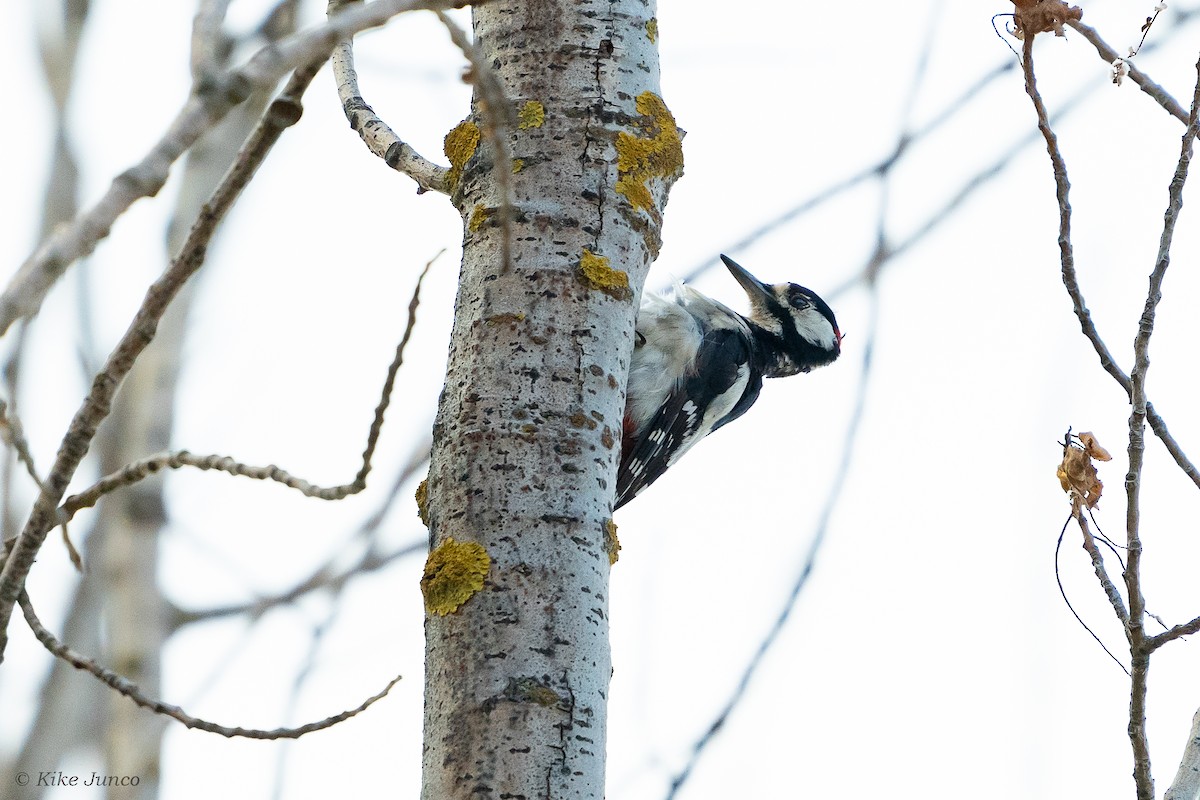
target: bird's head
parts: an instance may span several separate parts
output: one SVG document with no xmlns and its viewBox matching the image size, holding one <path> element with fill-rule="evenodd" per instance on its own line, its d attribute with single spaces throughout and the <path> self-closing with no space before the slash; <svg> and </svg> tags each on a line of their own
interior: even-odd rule
<svg viewBox="0 0 1200 800">
<path fill-rule="evenodd" d="M 758 337 L 766 340 L 767 362 L 766 377 L 781 377 L 809 371 L 832 362 L 840 355 L 841 335 L 832 309 L 815 292 L 794 283 L 764 284 L 726 255 L 720 258 L 749 296 L 751 312 L 748 318 Z"/>
</svg>

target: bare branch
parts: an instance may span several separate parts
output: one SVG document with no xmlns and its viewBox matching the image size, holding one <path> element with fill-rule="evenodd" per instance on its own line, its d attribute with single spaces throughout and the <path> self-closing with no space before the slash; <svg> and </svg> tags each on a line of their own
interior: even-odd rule
<svg viewBox="0 0 1200 800">
<path fill-rule="evenodd" d="M 231 0 L 200 0 L 193 18 L 191 41 L 190 65 L 193 85 L 197 87 L 218 74 L 224 61 L 229 42 L 223 29 L 223 25 Z"/>
<path fill-rule="evenodd" d="M 1132 389 L 1131 395 L 1132 411 L 1129 421 L 1129 471 L 1126 477 L 1127 510 L 1126 515 L 1128 562 L 1125 576 L 1129 599 L 1130 618 L 1128 628 L 1134 670 L 1131 697 L 1129 730 L 1134 752 L 1139 800 L 1151 800 L 1154 795 L 1146 730 L 1146 675 L 1152 650 L 1147 644 L 1143 618 L 1145 603 L 1141 590 L 1140 489 L 1144 455 L 1144 434 L 1147 404 L 1145 386 L 1149 365 L 1149 343 L 1153 332 L 1157 305 L 1161 299 L 1161 288 L 1170 259 L 1170 250 L 1177 218 L 1182 206 L 1182 193 L 1187 177 L 1193 143 L 1198 129 L 1197 113 L 1200 108 L 1200 59 L 1196 64 L 1197 80 L 1187 129 L 1183 137 L 1180 159 L 1169 189 L 1169 201 L 1155 267 L 1150 276 L 1149 289 L 1134 344 L 1135 362 L 1131 375 Z"/>
<path fill-rule="evenodd" d="M 102 478 L 84 491 L 66 498 L 59 512 L 58 521 L 69 521 L 81 510 L 92 507 L 105 495 L 124 487 L 131 486 L 165 469 L 192 467 L 205 471 L 213 470 L 256 480 L 273 481 L 298 491 L 305 496 L 323 500 L 335 501 L 360 492 L 365 488 L 365 481 L 356 479 L 350 483 L 329 487 L 317 486 L 274 465 L 252 466 L 218 454 L 198 455 L 182 450 L 159 453 L 131 463 L 116 472 Z"/>
<path fill-rule="evenodd" d="M 1157 102 L 1162 108 L 1185 124 L 1188 124 L 1188 114 L 1170 94 L 1150 78 L 1128 59 L 1123 59 L 1128 69 L 1128 75 L 1143 91 Z M 1096 30 L 1078 20 L 1069 20 L 1065 23 L 1081 34 L 1092 44 L 1108 65 L 1122 57 L 1102 39 Z"/>
<path fill-rule="evenodd" d="M 57 507 L 69 483 L 95 437 L 98 426 L 111 412 L 113 397 L 139 356 L 153 339 L 161 317 L 190 277 L 202 266 L 209 241 L 221 221 L 284 131 L 299 120 L 302 111 L 301 96 L 324 61 L 325 55 L 297 70 L 281 94 L 272 102 L 190 232 L 180 253 L 151 287 L 130 326 L 94 380 L 90 392 L 73 419 L 28 520 L 0 572 L 0 661 L 7 646 L 7 626 L 27 575 L 51 527 L 56 524 Z"/>
<path fill-rule="evenodd" d="M 0 398 L 0 441 L 12 448 L 18 460 L 26 469 L 27 473 L 38 488 L 44 491 L 45 486 L 35 466 L 32 453 L 19 420 L 15 415 L 9 412 L 8 404 Z M 79 572 L 83 572 L 83 563 L 82 558 L 71 540 L 65 521 L 62 527 L 62 540 L 72 563 Z"/>
<path fill-rule="evenodd" d="M 1134 757 L 1134 776 L 1138 800 L 1154 800 L 1154 788 L 1146 726 L 1146 708 L 1148 689 L 1149 652 L 1136 651 L 1131 647 L 1131 666 L 1132 674 L 1130 692 L 1130 704 L 1128 734 L 1132 745 Z"/>
<path fill-rule="evenodd" d="M 841 459 L 802 567 L 779 615 L 747 665 L 734 691 L 703 734 L 695 743 L 687 762 L 673 779 L 665 800 L 673 800 L 692 774 L 692 770 L 740 702 L 756 672 L 786 624 L 816 565 L 816 559 L 825 538 L 833 512 L 840 501 L 852 461 L 859 429 L 863 417 L 871 371 L 876 334 L 879 302 L 877 289 L 872 286 L 870 294 L 869 328 L 862 351 L 863 356 L 856 400 L 841 450 Z"/>
<path fill-rule="evenodd" d="M 1144 385 L 1149 363 L 1148 346 L 1153 331 L 1157 306 L 1162 297 L 1161 288 L 1170 260 L 1170 250 L 1178 217 L 1183 205 L 1182 192 L 1187 179 L 1194 140 L 1200 130 L 1197 115 L 1197 108 L 1200 104 L 1200 59 L 1196 63 L 1197 81 L 1187 128 L 1182 138 L 1181 153 L 1169 190 L 1168 207 L 1164 214 L 1164 224 L 1154 269 L 1151 274 L 1149 290 L 1134 345 L 1135 355 L 1135 365 L 1132 375 L 1135 411 L 1145 418 L 1145 402 Z"/>
<path fill-rule="evenodd" d="M 1083 548 L 1089 553 L 1095 573 L 1118 618 L 1125 627 L 1129 621 L 1129 612 L 1126 608 L 1125 603 L 1114 583 L 1108 575 L 1101 553 L 1087 523 L 1087 518 L 1076 505 L 1072 511 L 1078 523 L 1083 536 Z"/>
<path fill-rule="evenodd" d="M 1070 612 L 1081 626 L 1101 647 L 1108 656 L 1129 676 L 1129 671 L 1104 642 L 1081 617 L 1070 601 L 1062 582 L 1059 565 L 1059 559 L 1063 538 L 1071 520 L 1077 516 L 1073 508 L 1072 514 L 1066 520 L 1058 538 L 1055 549 L 1054 569 L 1057 584 L 1064 602 Z M 1102 561 L 1099 569 L 1103 569 Z"/>
<path fill-rule="evenodd" d="M 1100 359 L 1102 367 L 1117 381 L 1132 400 L 1132 385 L 1130 379 L 1118 365 L 1095 327 L 1078 283 L 1070 234 L 1069 182 L 1064 161 L 1058 148 L 1057 139 L 1051 127 L 1032 72 L 1032 62 L 1026 59 L 1026 85 L 1034 104 L 1038 117 L 1039 130 L 1043 133 L 1054 169 L 1060 213 L 1060 231 L 1059 240 L 1061 255 L 1063 280 L 1084 334 L 1092 344 Z M 1164 421 L 1147 401 L 1147 417 L 1155 433 L 1184 472 L 1200 487 L 1200 473 L 1191 463 L 1170 434 Z"/>
<path fill-rule="evenodd" d="M 1182 207 L 1182 192 L 1187 178 L 1193 143 L 1198 130 L 1197 109 L 1200 104 L 1200 60 L 1196 64 L 1197 80 L 1188 126 L 1183 137 L 1178 165 L 1170 185 L 1168 207 L 1164 215 L 1164 225 L 1155 265 L 1150 277 L 1148 294 L 1134 343 L 1135 363 L 1131 376 L 1133 409 L 1129 422 L 1129 472 L 1125 481 L 1127 493 L 1127 529 L 1129 556 L 1126 580 L 1130 595 L 1131 622 L 1138 634 L 1135 638 L 1143 638 L 1140 613 L 1145 607 L 1140 591 L 1140 480 L 1144 457 L 1144 431 L 1147 407 L 1145 384 L 1149 366 L 1149 343 L 1153 333 L 1157 306 L 1162 297 L 1162 285 L 1170 260 L 1170 249 L 1177 220 Z"/>
<path fill-rule="evenodd" d="M 1173 640 L 1200 632 L 1200 617 L 1197 617 L 1184 624 L 1174 626 L 1160 634 L 1147 638 L 1145 644 L 1148 649 L 1152 651 Z"/>
<path fill-rule="evenodd" d="M 287 590 L 274 595 L 263 597 L 247 602 L 196 610 L 180 610 L 173 616 L 173 628 L 187 624 L 246 614 L 253 618 L 261 617 L 274 608 L 292 603 L 316 591 L 325 590 L 339 592 L 354 579 L 368 573 L 376 572 L 404 558 L 428 552 L 428 541 L 423 538 L 386 553 L 380 553 L 372 547 L 352 564 L 335 571 L 334 564 L 340 562 L 336 558 L 323 565 L 306 578 Z"/>
<path fill-rule="evenodd" d="M 1147 401 L 1146 406 L 1146 414 L 1147 420 L 1155 434 L 1164 445 L 1181 470 L 1200 488 L 1200 472 L 1192 463 L 1171 435 L 1164 421 L 1153 408 L 1153 404 Z"/>
<path fill-rule="evenodd" d="M 393 16 L 417 9 L 440 9 L 460 6 L 459 0 L 380 0 L 343 11 L 317 27 L 264 47 L 245 64 L 195 88 L 161 139 L 140 162 L 116 177 L 102 198 L 74 221 L 55 230 L 22 265 L 0 297 L 0 335 L 4 334 L 15 320 L 35 314 L 52 285 L 74 261 L 91 253 L 100 241 L 107 236 L 116 220 L 138 199 L 154 195 L 166 182 L 172 164 L 203 134 L 227 114 L 232 107 L 244 101 L 254 89 L 272 87 L 291 70 L 314 59 L 326 57 L 341 39 L 383 24 Z"/>
<path fill-rule="evenodd" d="M 1118 382 L 1132 401 L 1133 390 L 1130 378 L 1118 365 L 1094 324 L 1080 288 L 1075 268 L 1073 248 L 1070 238 L 1071 209 L 1069 202 L 1070 187 L 1065 164 L 1057 143 L 1057 138 L 1051 127 L 1044 104 L 1037 89 L 1030 58 L 1025 58 L 1026 88 L 1034 104 L 1038 119 L 1038 126 L 1045 139 L 1053 167 L 1060 213 L 1060 226 L 1059 239 L 1063 281 L 1070 297 L 1082 331 L 1093 347 L 1100 359 L 1102 367 Z M 1165 422 L 1147 400 L 1146 416 L 1151 427 L 1181 469 L 1200 487 L 1200 473 L 1170 434 Z"/>
<path fill-rule="evenodd" d="M 296 739 L 313 732 L 329 728 L 359 714 L 384 697 L 401 680 L 401 676 L 394 677 L 382 691 L 369 698 L 355 708 L 318 721 L 292 728 L 278 728 L 269 730 L 224 726 L 188 714 L 181 708 L 144 695 L 137 685 L 115 672 L 76 652 L 55 638 L 36 616 L 27 593 L 22 589 L 19 600 L 24 616 L 35 636 L 49 652 L 76 668 L 89 673 L 138 705 L 155 713 L 173 718 L 188 728 L 201 730 L 230 738 L 236 737 L 267 740 Z"/>
<path fill-rule="evenodd" d="M 0 398 L 0 441 L 13 449 L 19 462 L 25 467 L 27 473 L 40 488 L 43 483 L 34 464 L 33 456 L 19 420 L 15 415 L 10 413 L 7 402 Z"/>
<path fill-rule="evenodd" d="M 1131 376 L 1126 376 L 1117 366 L 1094 326 L 1077 284 L 1070 233 L 1069 181 L 1057 139 L 1047 120 L 1046 110 L 1036 86 L 1033 64 L 1033 35 L 1026 35 L 1023 48 L 1023 67 L 1027 92 L 1034 104 L 1039 128 L 1045 139 L 1052 164 L 1060 213 L 1059 243 L 1064 284 L 1068 290 L 1083 331 L 1100 357 L 1102 365 L 1126 390 L 1133 408 L 1129 423 L 1129 471 L 1126 477 L 1127 503 L 1126 521 L 1128 561 L 1124 573 L 1128 599 L 1128 611 L 1121 605 L 1114 586 L 1101 569 L 1102 561 L 1093 540 L 1090 551 L 1097 573 L 1119 617 L 1123 619 L 1130 650 L 1131 664 L 1130 708 L 1128 730 L 1134 757 L 1134 776 L 1138 800 L 1153 800 L 1154 790 L 1146 728 L 1147 679 L 1151 651 L 1144 629 L 1145 603 L 1140 584 L 1140 565 L 1142 550 L 1139 532 L 1139 506 L 1140 476 L 1144 452 L 1144 431 L 1146 415 L 1145 376 L 1149 364 L 1148 347 L 1156 305 L 1161 296 L 1161 281 L 1170 260 L 1166 257 L 1177 211 L 1168 210 L 1164 231 L 1165 251 L 1161 246 L 1135 345 L 1135 364 Z M 1184 156 L 1189 155 L 1194 122 L 1190 122 L 1184 141 Z M 1177 170 L 1176 180 L 1172 182 L 1172 199 L 1183 187 Z M 1181 170 L 1186 178 L 1186 160 L 1181 158 Z M 1200 83 L 1198 79 L 1196 94 L 1200 104 Z M 1083 515 L 1075 511 L 1084 529 Z M 1090 538 L 1085 533 L 1085 547 Z"/>
<path fill-rule="evenodd" d="M 336 45 L 331 58 L 332 68 L 345 115 L 351 126 L 360 136 L 371 152 L 380 158 L 390 167 L 410 177 L 419 184 L 420 191 L 432 190 L 448 194 L 445 177 L 448 170 L 422 156 L 397 136 L 362 97 L 354 64 L 353 39 L 348 38 Z M 329 0 L 328 10 L 331 14 L 359 0 Z"/>
<path fill-rule="evenodd" d="M 1126 391 L 1130 391 L 1129 377 L 1121 370 L 1094 325 L 1078 284 L 1074 261 L 1073 246 L 1071 242 L 1071 209 L 1069 201 L 1070 185 L 1064 160 L 1058 146 L 1057 138 L 1049 123 L 1046 109 L 1036 85 L 1032 59 L 1033 36 L 1028 36 L 1024 43 L 1023 66 L 1026 90 L 1034 104 L 1039 129 L 1043 135 L 1052 164 L 1060 215 L 1059 244 L 1063 282 L 1072 301 L 1074 310 L 1084 334 L 1092 344 L 1105 370 L 1117 380 Z"/>
<path fill-rule="evenodd" d="M 420 470 L 428 465 L 432 436 L 426 435 L 416 443 L 384 496 L 382 503 L 329 559 L 290 589 L 268 597 L 261 597 L 250 602 L 193 611 L 179 610 L 173 616 L 172 627 L 176 628 L 192 622 L 243 614 L 258 618 L 273 608 L 290 603 L 314 591 L 328 589 L 336 592 L 356 576 L 381 569 L 400 559 L 428 551 L 428 541 L 424 538 L 386 553 L 380 553 L 375 536 L 387 515 L 401 494 L 400 489 Z M 343 566 L 345 552 L 359 540 L 371 541 L 361 556 L 351 565 Z"/>
</svg>

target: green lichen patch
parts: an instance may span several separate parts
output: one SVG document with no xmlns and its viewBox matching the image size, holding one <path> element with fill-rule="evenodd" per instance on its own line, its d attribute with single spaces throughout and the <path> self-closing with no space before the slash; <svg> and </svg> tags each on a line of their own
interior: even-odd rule
<svg viewBox="0 0 1200 800">
<path fill-rule="evenodd" d="M 514 158 L 512 161 L 512 173 L 515 174 L 521 172 L 525 165 L 525 160 L 521 158 Z"/>
<path fill-rule="evenodd" d="M 658 22 L 656 17 L 651 17 L 645 24 L 647 39 L 652 43 L 656 43 L 658 36 Z"/>
<path fill-rule="evenodd" d="M 430 614 L 445 615 L 455 612 L 482 588 L 491 563 L 490 557 L 484 547 L 474 542 L 458 542 L 448 537 L 429 554 L 420 583 L 426 610 Z"/>
<path fill-rule="evenodd" d="M 428 499 L 428 479 L 423 479 L 416 489 L 415 498 L 417 505 L 419 517 L 424 525 L 429 528 Z"/>
<path fill-rule="evenodd" d="M 626 272 L 612 268 L 607 257 L 596 255 L 585 249 L 580 259 L 579 269 L 582 278 L 587 285 L 603 292 L 618 300 L 628 299 L 632 297 L 628 276 Z"/>
<path fill-rule="evenodd" d="M 614 565 L 618 560 L 621 547 L 617 534 L 617 527 L 612 519 L 608 519 L 605 523 L 604 532 L 604 542 L 610 565 Z"/>
<path fill-rule="evenodd" d="M 504 693 L 505 699 L 513 702 L 524 703 L 531 703 L 545 707 L 557 705 L 566 699 L 553 689 L 547 683 L 530 676 L 524 676 L 516 678 L 510 678 Z"/>
<path fill-rule="evenodd" d="M 450 162 L 451 166 L 446 176 L 447 185 L 451 191 L 457 188 L 463 172 L 464 167 L 477 150 L 480 140 L 480 131 L 477 125 L 469 120 L 465 120 L 450 131 L 444 139 L 444 152 Z"/>
<path fill-rule="evenodd" d="M 543 125 L 545 118 L 545 110 L 543 104 L 537 101 L 531 100 L 523 104 L 518 113 L 519 129 L 539 128 Z"/>
<path fill-rule="evenodd" d="M 489 316 L 485 318 L 485 324 L 492 326 L 509 323 L 517 323 L 522 322 L 526 319 L 526 315 L 522 312 L 507 312 Z"/>
<path fill-rule="evenodd" d="M 652 210 L 653 202 L 647 183 L 653 178 L 679 177 L 683 170 L 683 155 L 681 138 L 674 119 L 661 98 L 650 92 L 643 92 L 636 100 L 636 111 L 646 119 L 641 123 L 646 132 L 646 136 L 635 136 L 623 131 L 618 134 L 616 145 L 618 160 L 618 180 L 615 187 L 636 209 Z"/>
</svg>

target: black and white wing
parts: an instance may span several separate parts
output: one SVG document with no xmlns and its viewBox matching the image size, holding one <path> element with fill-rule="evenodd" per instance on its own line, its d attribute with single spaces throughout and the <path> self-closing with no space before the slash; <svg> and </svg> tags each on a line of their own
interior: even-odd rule
<svg viewBox="0 0 1200 800">
<path fill-rule="evenodd" d="M 762 373 L 755 363 L 749 338 L 741 329 L 719 328 L 705 333 L 697 353 L 693 369 L 679 379 L 652 419 L 637 429 L 625 430 L 617 482 L 617 498 L 614 508 L 619 508 L 656 480 L 692 446 L 715 429 L 742 415 L 758 397 L 762 382 Z"/>
</svg>

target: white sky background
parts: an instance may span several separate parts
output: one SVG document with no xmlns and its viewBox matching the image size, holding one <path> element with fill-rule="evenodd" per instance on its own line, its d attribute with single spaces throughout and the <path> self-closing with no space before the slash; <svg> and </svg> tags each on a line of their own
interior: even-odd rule
<svg viewBox="0 0 1200 800">
<path fill-rule="evenodd" d="M 1054 473 L 1064 429 L 1092 430 L 1113 453 L 1098 521 L 1108 535 L 1123 540 L 1126 402 L 1081 335 L 1059 276 L 1056 209 L 1050 165 L 1040 139 L 883 275 L 875 361 L 853 464 L 813 578 L 746 696 L 679 796 L 691 800 L 764 797 L 1132 798 L 1127 679 L 1064 608 L 1053 575 L 1054 542 L 1069 510 Z M 206 473 L 172 475 L 162 583 L 176 604 L 199 609 L 285 589 L 339 548 L 377 505 L 415 440 L 431 425 L 448 338 L 461 227 L 455 210 L 370 156 L 345 122 L 327 71 L 307 94 L 304 120 L 286 135 L 236 210 L 206 267 L 183 379 L 176 446 L 281 466 L 321 484 L 352 477 L 418 268 L 443 246 L 449 249 L 426 282 L 418 327 L 383 438 L 372 491 L 329 506 L 277 488 Z M 773 621 L 801 566 L 842 450 L 869 328 L 865 291 L 857 288 L 832 300 L 846 338 L 842 361 L 810 376 L 768 383 L 754 412 L 711 439 L 617 517 L 624 551 L 613 572 L 609 798 L 659 799 Z M 821 5 L 769 1 L 738 14 L 725 2 L 663 0 L 659 8 L 664 96 L 686 134 L 686 174 L 673 188 L 653 287 L 718 254 L 765 221 L 891 152 L 905 115 L 919 127 L 985 73 L 1013 57 L 988 22 L 1008 2 Z M 268 728 L 321 718 L 356 705 L 398 672 L 406 676 L 389 698 L 354 720 L 291 744 L 229 740 L 172 726 L 166 740 L 164 798 L 264 797 L 282 773 L 282 798 L 418 794 L 423 649 L 418 557 L 357 582 L 342 600 L 296 705 L 288 705 L 294 676 L 332 605 L 319 595 L 251 624 L 222 621 L 175 637 L 166 654 L 164 699 L 223 724 Z M 1090 80 L 1097 90 L 1056 128 L 1072 180 L 1076 255 L 1081 283 L 1098 326 L 1127 370 L 1183 128 L 1134 86 L 1106 84 L 1107 67 L 1080 35 L 1037 40 L 1038 80 L 1051 112 Z M 191 3 L 94 4 L 71 114 L 87 204 L 156 140 L 185 97 Z M 360 39 L 358 66 L 366 99 L 418 151 L 440 160 L 441 136 L 468 112 L 460 55 L 430 15 L 410 15 Z M 972 99 L 894 173 L 888 189 L 887 232 L 898 242 L 1036 123 L 1016 69 Z M 11 274 L 33 247 L 49 151 L 50 109 L 37 69 L 29 4 L 14 5 L 0 34 L 3 207 L 0 269 Z M 880 188 L 871 181 L 733 256 L 764 280 L 795 280 L 827 295 L 855 275 L 873 249 Z M 1195 186 L 1188 189 L 1154 340 L 1148 393 L 1187 453 L 1200 458 L 1200 421 L 1195 413 L 1198 270 Z M 1143 493 L 1144 587 L 1150 610 L 1174 624 L 1200 614 L 1194 490 L 1150 435 Z M 23 418 L 39 463 L 47 466 L 83 391 L 73 274 L 51 293 L 36 327 Z M 91 280 L 102 291 L 95 352 L 107 354 L 164 261 L 161 242 L 175 182 L 155 200 L 138 202 L 90 262 Z M 1150 739 L 1159 794 L 1169 785 L 1200 697 L 1198 644 L 1179 641 L 1156 654 L 1151 668 Z M 18 621 L 0 679 L 0 747 L 7 756 L 22 741 L 49 658 Z M 1062 551 L 1063 581 L 1078 611 L 1119 655 L 1124 639 L 1071 531 Z M 1136 62 L 1187 107 L 1192 93 L 1200 24 Z M 73 577 L 60 546 L 47 544 L 29 588 L 46 624 L 57 631 Z M 1136 42 L 1150 2 L 1086 1 L 1083 16 L 1120 51 Z M 407 498 L 388 519 L 386 538 L 399 544 L 425 536 Z M 738 285 L 714 269 L 699 286 L 740 309 Z M 919 53 L 930 47 L 927 79 L 906 111 Z M 249 27 L 267 3 L 235 2 L 232 18 Z M 87 774 L 101 763 L 84 757 L 64 769 Z M 1169 9 L 1150 36 L 1166 36 L 1174 14 Z M 71 788 L 50 796 L 80 800 L 90 794 Z"/>
</svg>

